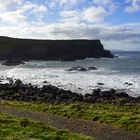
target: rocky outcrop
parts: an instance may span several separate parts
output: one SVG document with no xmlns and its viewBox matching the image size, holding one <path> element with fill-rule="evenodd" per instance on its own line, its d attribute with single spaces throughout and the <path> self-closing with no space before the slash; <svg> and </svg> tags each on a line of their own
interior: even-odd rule
<svg viewBox="0 0 140 140">
<path fill-rule="evenodd" d="M 93 67 L 94 66 L 86 68 L 81 66 L 77 66 L 67 69 L 67 71 L 86 71 L 97 70 L 97 68 Z"/>
<path fill-rule="evenodd" d="M 29 60 L 62 60 L 66 61 L 79 59 L 83 59 L 89 57 L 99 58 L 102 57 L 107 57 L 111 58 L 114 57 L 111 53 L 110 51 L 104 49 L 102 44 L 101 44 L 100 40 L 38 40 L 24 39 L 20 39 L 4 37 L 0 37 L 0 59 L 3 60 L 10 59 Z"/>
<path fill-rule="evenodd" d="M 22 61 L 20 60 L 14 60 L 10 59 L 12 60 L 8 59 L 10 60 L 6 60 L 1 64 L 3 65 L 10 66 L 14 66 L 22 64 L 26 64 Z"/>
<path fill-rule="evenodd" d="M 73 67 L 67 70 L 68 71 L 87 71 L 87 69 L 81 66 L 75 66 L 77 67 Z"/>
<path fill-rule="evenodd" d="M 88 70 L 97 70 L 97 68 L 93 66 L 92 67 L 88 67 Z"/>
<path fill-rule="evenodd" d="M 121 92 L 116 91 L 118 90 L 112 89 L 104 91 L 103 91 L 100 89 L 94 89 L 92 94 L 87 93 L 87 94 L 84 95 L 80 94 L 67 90 L 62 89 L 51 85 L 44 85 L 44 86 L 40 88 L 36 86 L 34 86 L 30 84 L 23 84 L 21 80 L 18 80 L 11 82 L 13 80 L 10 80 L 10 83 L 6 84 L 0 84 L 0 99 L 7 100 L 27 101 L 35 101 L 53 103 L 61 103 L 66 102 L 64 103 L 79 101 L 79 102 L 96 103 L 101 103 L 108 104 L 108 103 L 120 105 L 131 105 L 135 104 L 140 103 L 140 97 L 135 98 L 130 96 L 127 93 Z"/>
</svg>

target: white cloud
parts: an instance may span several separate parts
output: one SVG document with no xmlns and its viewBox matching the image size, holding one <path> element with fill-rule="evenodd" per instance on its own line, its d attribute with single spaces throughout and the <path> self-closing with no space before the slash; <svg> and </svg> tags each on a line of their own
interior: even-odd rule
<svg viewBox="0 0 140 140">
<path fill-rule="evenodd" d="M 21 10 L 15 10 L 17 11 L 12 11 L 8 12 L 0 13 L 0 21 L 2 21 L 3 23 L 12 24 L 10 25 L 15 24 L 22 23 L 23 24 L 25 22 L 26 18 L 27 17 L 23 15 L 23 11 Z"/>
<path fill-rule="evenodd" d="M 0 10 L 7 10 L 8 7 L 11 6 L 19 4 L 24 0 L 0 0 Z"/>
<path fill-rule="evenodd" d="M 116 3 L 111 0 L 93 0 L 93 3 L 99 6 L 101 6 L 109 10 L 112 10 L 116 9 L 117 5 Z"/>
<path fill-rule="evenodd" d="M 46 6 L 42 5 L 34 5 L 36 4 L 32 5 L 31 10 L 30 8 L 30 13 L 34 14 L 36 18 L 36 19 L 41 21 L 43 17 L 47 14 L 47 10 L 48 11 Z"/>
<path fill-rule="evenodd" d="M 137 47 L 140 43 L 139 39 L 140 37 L 140 24 L 123 25 L 119 26 L 105 25 L 104 20 L 111 13 L 110 10 L 117 5 L 111 0 L 94 0 L 88 1 L 86 5 L 81 5 L 78 8 L 78 4 L 86 0 L 45 0 L 49 2 L 51 1 L 50 6 L 52 6 L 55 10 L 47 8 L 44 4 L 39 4 L 23 0 L 6 0 L 4 1 L 0 0 L 0 35 L 11 36 L 11 37 L 30 38 L 54 39 L 100 39 L 108 45 L 111 44 L 111 45 L 120 44 L 125 44 L 130 45 L 131 43 L 136 44 L 137 41 Z M 137 5 L 140 0 L 127 0 L 131 5 L 125 9 L 128 12 L 134 12 L 138 11 Z M 43 18 L 47 15 L 45 14 L 54 15 L 54 17 L 49 17 L 54 23 L 46 23 L 47 19 L 46 17 L 44 22 Z"/>
<path fill-rule="evenodd" d="M 66 22 L 68 23 L 57 23 L 46 25 L 45 23 L 41 23 L 35 24 L 37 23 L 32 24 L 22 25 L 18 24 L 17 26 L 3 26 L 5 27 L 0 26 L 0 35 L 10 36 L 14 37 L 27 38 L 35 38 L 40 39 L 38 38 L 45 39 L 99 39 L 107 46 L 111 46 L 109 47 L 114 48 L 115 44 L 117 49 L 119 43 L 121 46 L 119 47 L 125 46 L 127 49 L 129 45 L 130 46 L 135 46 L 135 47 L 139 46 L 140 42 L 139 40 L 140 36 L 140 24 L 129 25 L 113 26 L 97 25 L 91 25 L 83 23 L 70 23 Z M 134 47 L 130 48 L 133 49 L 133 48 Z"/>
<path fill-rule="evenodd" d="M 74 4 L 78 3 L 79 0 L 59 0 L 60 5 L 70 4 L 74 5 Z"/>
<path fill-rule="evenodd" d="M 62 17 L 67 18 L 72 17 L 79 16 L 79 12 L 77 11 L 61 11 L 60 14 Z"/>
<path fill-rule="evenodd" d="M 35 13 L 39 13 L 42 12 L 40 13 L 45 12 L 47 11 L 47 8 L 44 6 L 42 5 L 40 6 L 35 6 L 35 9 L 33 10 Z"/>
<path fill-rule="evenodd" d="M 129 3 L 130 3 L 130 6 L 129 6 L 125 8 L 125 12 L 132 13 L 140 11 L 140 0 L 127 0 L 124 2 Z"/>
<path fill-rule="evenodd" d="M 24 4 L 19 6 L 18 8 L 11 11 L 9 11 L 7 10 L 0 13 L 0 22 L 3 22 L 1 23 L 11 25 L 15 24 L 13 25 L 23 24 L 27 24 L 27 20 L 29 19 L 29 16 L 35 16 L 33 17 L 37 19 L 34 20 L 42 20 L 43 16 L 47 13 L 47 9 L 44 5 L 40 5 L 34 4 L 28 2 Z"/>
<path fill-rule="evenodd" d="M 107 16 L 107 12 L 101 7 L 88 7 L 90 8 L 86 8 L 82 13 L 82 18 L 87 21 L 89 22 L 93 22 L 94 23 L 103 21 L 106 16 Z"/>
<path fill-rule="evenodd" d="M 38 38 L 61 39 L 77 39 L 81 38 L 94 39 L 100 39 L 103 41 L 130 41 L 128 42 L 135 40 L 139 41 L 140 35 L 140 30 L 132 28 L 132 25 L 130 29 L 128 25 L 116 26 L 106 26 L 102 24 L 103 25 L 88 25 L 84 23 L 56 23 L 47 25 L 42 23 L 38 24 L 34 24 L 20 25 L 9 27 L 10 26 L 0 27 L 0 33 L 4 35 L 8 35 L 12 36 L 16 37 L 33 38 Z M 136 26 L 140 27 L 140 24 Z M 13 31 L 14 29 L 14 33 Z"/>
<path fill-rule="evenodd" d="M 72 10 L 74 11 L 62 11 L 60 12 L 61 20 L 61 21 L 66 22 L 70 22 L 74 23 L 74 22 L 78 23 L 82 22 L 80 23 L 84 22 L 93 23 L 95 24 L 96 23 L 102 22 L 107 15 L 107 12 L 101 7 L 92 7 L 94 6 L 90 7 L 84 9 L 80 11 Z"/>
<path fill-rule="evenodd" d="M 72 9 L 78 5 L 78 4 L 83 2 L 86 0 L 50 0 L 46 2 L 50 7 L 51 8 L 53 9 L 57 7 L 58 8 L 59 7 L 61 9 L 71 9 L 72 7 Z"/>
<path fill-rule="evenodd" d="M 81 16 L 80 12 L 76 11 L 61 11 L 60 13 L 61 21 L 64 22 L 73 22 L 71 23 L 78 22 L 76 23 L 80 22 L 81 18 Z"/>
</svg>

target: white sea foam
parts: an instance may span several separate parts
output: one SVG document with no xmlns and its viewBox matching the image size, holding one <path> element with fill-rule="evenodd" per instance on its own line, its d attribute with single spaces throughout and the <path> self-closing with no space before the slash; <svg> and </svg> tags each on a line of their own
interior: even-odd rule
<svg viewBox="0 0 140 140">
<path fill-rule="evenodd" d="M 31 83 L 35 85 L 39 85 L 50 84 L 61 87 L 62 88 L 70 90 L 84 94 L 87 93 L 91 93 L 94 88 L 98 88 L 99 87 L 103 89 L 108 89 L 113 88 L 118 89 L 125 90 L 130 94 L 134 96 L 136 95 L 140 95 L 140 80 L 139 73 L 127 70 L 127 64 L 126 67 L 126 71 L 122 64 L 118 64 L 116 63 L 115 65 L 116 60 L 100 59 L 88 59 L 84 60 L 71 62 L 49 61 L 32 61 L 28 62 L 24 65 L 23 66 L 21 65 L 17 67 L 11 67 L 1 66 L 0 69 L 0 76 L 4 76 L 5 78 L 7 77 L 15 79 L 21 79 L 23 82 L 27 83 Z M 65 71 L 69 68 L 73 66 L 80 66 L 88 67 L 94 65 L 99 69 L 94 71 L 79 72 L 73 71 L 74 72 Z M 122 66 L 122 68 L 118 68 L 116 65 Z M 98 85 L 98 83 L 104 83 L 104 85 Z M 131 84 L 132 85 L 125 84 L 126 82 Z M 43 81 L 47 81 L 47 83 L 43 83 Z"/>
</svg>

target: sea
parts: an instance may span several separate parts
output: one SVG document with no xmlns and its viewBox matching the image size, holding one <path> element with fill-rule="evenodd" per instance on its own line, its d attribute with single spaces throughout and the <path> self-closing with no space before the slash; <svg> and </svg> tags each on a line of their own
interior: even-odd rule
<svg viewBox="0 0 140 140">
<path fill-rule="evenodd" d="M 0 82 L 2 83 L 9 82 L 5 79 L 9 78 L 22 80 L 25 83 L 30 83 L 34 85 L 41 86 L 49 84 L 68 90 L 79 93 L 84 94 L 88 93 L 92 93 L 93 89 L 95 89 L 99 88 L 103 90 L 107 90 L 113 88 L 118 90 L 127 92 L 129 95 L 134 96 L 140 96 L 140 52 L 136 51 L 112 51 L 112 53 L 117 57 L 113 58 L 87 58 L 83 60 L 69 61 L 33 61 L 29 61 L 24 64 L 26 65 L 10 66 L 6 66 L 2 65 L 2 60 L 0 63 L 0 76 L 2 80 Z M 93 66 L 97 68 L 97 70 L 85 71 L 66 71 L 70 68 L 74 67 L 77 66 L 81 66 L 85 68 L 87 68 Z"/>
</svg>

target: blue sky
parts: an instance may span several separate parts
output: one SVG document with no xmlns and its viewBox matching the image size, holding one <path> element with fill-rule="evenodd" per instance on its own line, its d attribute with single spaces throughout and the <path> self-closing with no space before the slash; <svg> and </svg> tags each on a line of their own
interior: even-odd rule
<svg viewBox="0 0 140 140">
<path fill-rule="evenodd" d="M 105 47 L 105 48 L 109 49 L 130 50 L 140 50 L 140 0 L 4 0 L 6 1 L 0 0 L 0 36 L 6 36 L 22 38 L 28 38 L 51 39 L 100 39 Z"/>
</svg>

